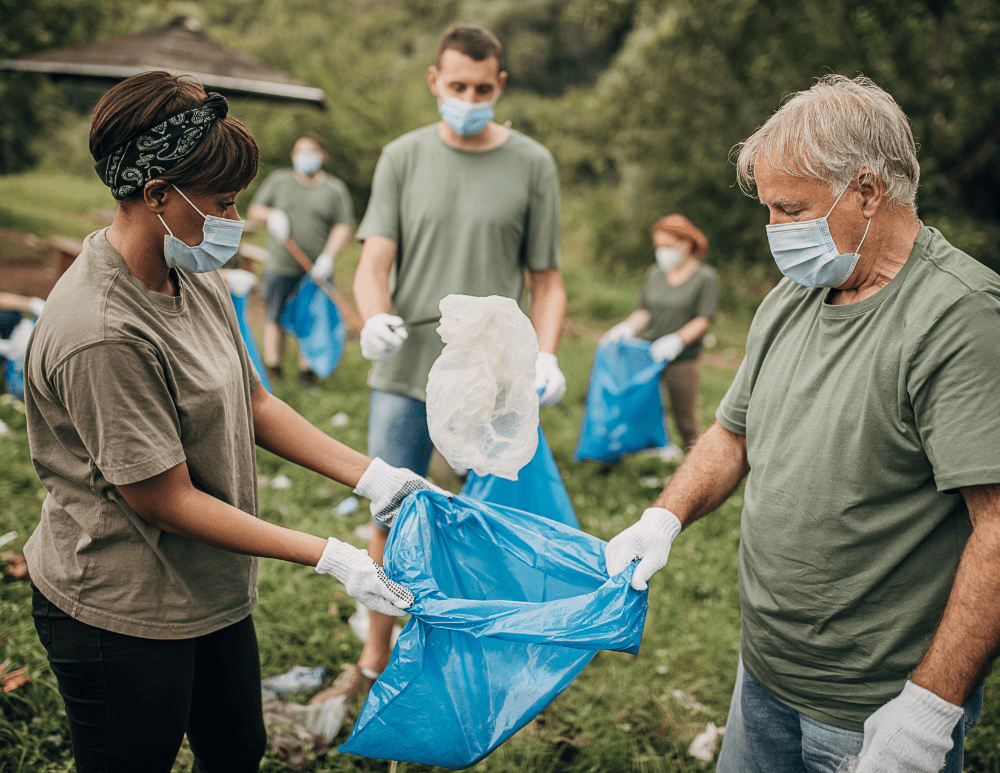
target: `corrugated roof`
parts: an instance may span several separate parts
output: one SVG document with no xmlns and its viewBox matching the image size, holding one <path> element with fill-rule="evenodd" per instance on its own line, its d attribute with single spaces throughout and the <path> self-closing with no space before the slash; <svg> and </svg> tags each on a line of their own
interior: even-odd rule
<svg viewBox="0 0 1000 773">
<path fill-rule="evenodd" d="M 195 77 L 208 89 L 230 94 L 245 94 L 266 98 L 322 105 L 326 96 L 321 89 L 309 87 L 287 74 L 235 49 L 213 40 L 201 31 L 199 22 L 191 17 L 178 17 L 167 25 L 141 32 L 72 47 L 46 50 L 17 59 L 0 61 L 0 68 L 4 69 L 101 80 L 120 80 L 143 72 L 162 70 Z"/>
</svg>

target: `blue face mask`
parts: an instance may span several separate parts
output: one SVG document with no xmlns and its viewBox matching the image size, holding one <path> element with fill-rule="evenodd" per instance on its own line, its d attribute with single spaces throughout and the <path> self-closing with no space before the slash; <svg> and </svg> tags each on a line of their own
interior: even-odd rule
<svg viewBox="0 0 1000 773">
<path fill-rule="evenodd" d="M 159 213 L 158 216 L 168 232 L 164 237 L 164 256 L 168 266 L 196 273 L 210 272 L 221 267 L 237 253 L 245 222 L 204 215 L 175 185 L 173 188 L 205 218 L 202 244 L 191 247 L 174 236 Z"/>
<path fill-rule="evenodd" d="M 445 122 L 453 131 L 462 136 L 473 136 L 484 130 L 494 117 L 494 107 L 496 98 L 488 102 L 470 103 L 452 96 L 444 96 L 439 106 L 439 112 Z"/>
<path fill-rule="evenodd" d="M 323 161 L 322 154 L 316 151 L 301 151 L 294 154 L 292 158 L 293 167 L 298 172 L 306 176 L 311 176 L 317 173 L 321 169 Z"/>
<path fill-rule="evenodd" d="M 798 284 L 808 287 L 838 287 L 846 282 L 852 273 L 860 257 L 858 251 L 866 238 L 871 219 L 867 223 L 864 235 L 856 251 L 852 253 L 839 254 L 829 229 L 827 218 L 847 190 L 845 187 L 826 216 L 808 221 L 786 223 L 766 226 L 771 253 L 782 274 Z"/>
</svg>

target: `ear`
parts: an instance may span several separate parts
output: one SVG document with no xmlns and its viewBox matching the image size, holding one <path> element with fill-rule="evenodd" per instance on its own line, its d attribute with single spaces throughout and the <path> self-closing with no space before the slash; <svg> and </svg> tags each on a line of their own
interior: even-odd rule
<svg viewBox="0 0 1000 773">
<path fill-rule="evenodd" d="M 428 66 L 427 79 L 429 88 L 433 95 L 440 99 L 443 96 L 439 93 L 438 84 L 440 77 L 440 73 L 435 65 Z"/>
<path fill-rule="evenodd" d="M 884 183 L 873 172 L 870 168 L 865 167 L 858 174 L 855 179 L 858 184 L 861 197 L 861 212 L 867 219 L 871 219 L 876 213 L 884 201 Z"/>
<path fill-rule="evenodd" d="M 508 74 L 506 71 L 502 71 L 498 74 L 497 83 L 497 91 L 496 98 L 498 99 L 502 94 L 505 88 L 506 82 L 507 82 Z"/>
<path fill-rule="evenodd" d="M 143 188 L 143 202 L 147 210 L 155 214 L 160 214 L 165 211 L 166 206 L 172 193 L 172 189 L 170 185 L 158 179 L 148 182 Z"/>
</svg>

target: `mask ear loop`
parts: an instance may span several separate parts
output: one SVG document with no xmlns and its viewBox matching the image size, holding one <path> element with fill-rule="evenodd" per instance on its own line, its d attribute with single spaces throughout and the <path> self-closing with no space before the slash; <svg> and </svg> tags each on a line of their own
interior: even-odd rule
<svg viewBox="0 0 1000 773">
<path fill-rule="evenodd" d="M 858 246 L 852 254 L 859 254 L 860 249 L 866 238 L 872 220 L 870 217 L 867 221 L 866 228 L 861 241 Z M 840 194 L 827 214 L 827 219 L 850 186 L 850 182 Z"/>
</svg>

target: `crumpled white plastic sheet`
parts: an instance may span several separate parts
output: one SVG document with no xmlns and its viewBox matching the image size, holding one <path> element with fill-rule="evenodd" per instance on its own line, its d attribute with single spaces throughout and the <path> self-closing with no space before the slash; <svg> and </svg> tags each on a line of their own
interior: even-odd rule
<svg viewBox="0 0 1000 773">
<path fill-rule="evenodd" d="M 515 481 L 519 470 L 531 460 L 537 450 L 538 398 L 534 385 L 538 343 L 534 328 L 513 299 L 498 296 L 480 297 L 449 295 L 440 302 L 442 318 L 438 331 L 446 346 L 430 370 L 427 387 L 427 417 L 430 436 L 435 446 L 452 467 L 471 469 L 480 476 L 493 475 Z"/>
</svg>

